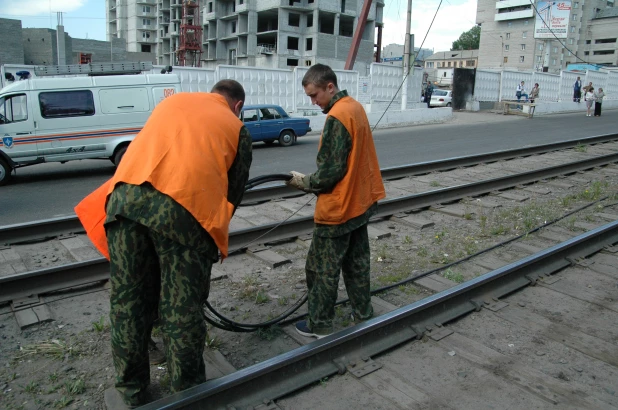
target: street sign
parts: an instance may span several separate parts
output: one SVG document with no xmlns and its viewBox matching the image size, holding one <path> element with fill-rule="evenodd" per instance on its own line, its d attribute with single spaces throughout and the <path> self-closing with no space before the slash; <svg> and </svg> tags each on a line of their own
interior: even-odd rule
<svg viewBox="0 0 618 410">
<path fill-rule="evenodd" d="M 387 57 L 382 59 L 384 63 L 385 62 L 398 61 L 402 61 L 403 59 L 403 57 Z"/>
</svg>

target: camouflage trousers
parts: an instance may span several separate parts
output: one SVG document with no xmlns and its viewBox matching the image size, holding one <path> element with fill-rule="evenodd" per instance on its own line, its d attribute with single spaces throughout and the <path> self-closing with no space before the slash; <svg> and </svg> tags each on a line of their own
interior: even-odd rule
<svg viewBox="0 0 618 410">
<path fill-rule="evenodd" d="M 337 298 L 339 278 L 341 271 L 355 317 L 361 320 L 366 320 L 373 315 L 370 291 L 370 251 L 367 228 L 366 223 L 352 232 L 336 237 L 321 237 L 314 234 L 307 258 L 306 265 L 306 275 L 308 290 L 309 327 L 312 331 L 323 334 L 331 333 L 333 329 L 333 321 L 335 314 L 334 307 Z"/>
<path fill-rule="evenodd" d="M 206 328 L 201 310 L 203 301 L 208 297 L 210 277 L 213 260 L 203 249 L 199 251 L 182 245 L 132 220 L 119 217 L 114 221 L 106 223 L 106 229 L 110 254 L 111 293 L 110 300 L 110 310 L 112 353 L 116 374 L 116 387 L 129 405 L 143 404 L 145 390 L 150 381 L 148 346 L 152 324 L 158 310 L 172 392 L 178 392 L 206 381 L 205 368 L 202 356 L 206 337 Z"/>
</svg>

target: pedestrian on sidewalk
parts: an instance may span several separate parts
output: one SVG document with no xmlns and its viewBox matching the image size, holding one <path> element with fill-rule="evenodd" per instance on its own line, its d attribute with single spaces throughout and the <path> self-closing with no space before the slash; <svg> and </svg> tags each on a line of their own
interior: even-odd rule
<svg viewBox="0 0 618 410">
<path fill-rule="evenodd" d="M 434 90 L 433 85 L 431 82 L 432 81 L 427 81 L 427 84 L 425 92 L 425 99 L 428 108 L 431 108 L 430 105 L 432 95 Z"/>
<path fill-rule="evenodd" d="M 595 101 L 594 116 L 601 116 L 602 104 L 603 99 L 605 96 L 605 92 L 604 94 L 603 88 L 599 87 L 599 91 L 595 93 Z"/>
<path fill-rule="evenodd" d="M 516 91 L 516 97 L 518 102 L 520 101 L 522 97 L 525 97 L 525 102 L 528 102 L 528 95 L 526 92 L 525 87 L 525 83 L 524 81 L 520 81 L 522 82 L 517 86 Z"/>
<path fill-rule="evenodd" d="M 578 75 L 576 82 L 575 82 L 573 87 L 574 87 L 573 101 L 579 103 L 580 103 L 581 97 L 581 88 L 582 84 L 579 76 Z"/>
<path fill-rule="evenodd" d="M 591 85 L 586 88 L 585 100 L 587 109 L 587 117 L 592 116 L 592 109 L 595 98 L 594 89 Z"/>
<path fill-rule="evenodd" d="M 538 98 L 539 92 L 539 84 L 537 83 L 536 82 L 534 86 L 531 90 L 529 98 L 531 103 L 534 103 L 536 98 Z"/>
<path fill-rule="evenodd" d="M 179 93 L 166 98 L 157 105 L 142 129 L 129 146 L 113 177 L 76 207 L 76 211 L 93 242 L 110 259 L 110 311 L 112 356 L 116 373 L 115 387 L 105 391 L 104 399 L 108 409 L 120 409 L 143 405 L 147 402 L 146 389 L 150 382 L 150 372 L 148 348 L 154 312 L 158 311 L 172 393 L 206 382 L 203 354 L 206 338 L 206 326 L 202 314 L 203 304 L 209 293 L 211 271 L 220 251 L 222 258 L 227 256 L 229 222 L 243 196 L 252 160 L 252 142 L 250 133 L 238 119 L 246 96 L 242 85 L 233 80 L 221 80 L 207 93 Z"/>
<path fill-rule="evenodd" d="M 302 85 L 307 96 L 327 114 L 317 154 L 317 171 L 307 176 L 292 170 L 293 177 L 287 184 L 318 196 L 314 215 L 315 227 L 305 266 L 308 291 L 308 319 L 296 323 L 296 331 L 303 336 L 320 338 L 333 333 L 334 308 L 337 299 L 339 278 L 342 273 L 352 308 L 353 320 L 366 320 L 373 316 L 370 289 L 370 250 L 367 226 L 369 220 L 377 211 L 377 201 L 386 196 L 371 130 L 365 110 L 361 104 L 348 95 L 346 90 L 339 90 L 336 75 L 330 67 L 322 64 L 314 64 L 303 76 Z"/>
</svg>

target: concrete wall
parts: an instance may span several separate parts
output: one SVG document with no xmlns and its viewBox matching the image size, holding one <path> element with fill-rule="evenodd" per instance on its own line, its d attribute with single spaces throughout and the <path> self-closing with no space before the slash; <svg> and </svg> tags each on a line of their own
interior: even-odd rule
<svg viewBox="0 0 618 410">
<path fill-rule="evenodd" d="M 113 45 L 106 41 L 101 41 L 89 39 L 72 39 L 72 50 L 73 54 L 82 53 L 88 53 L 92 54 L 92 63 L 110 62 L 112 57 L 114 62 L 127 61 L 126 44 L 123 39 L 113 38 Z"/>
<path fill-rule="evenodd" d="M 21 32 L 22 28 L 20 20 L 6 19 L 0 18 L 0 64 L 24 64 L 24 53 L 23 42 L 19 36 L 15 34 Z"/>
<path fill-rule="evenodd" d="M 56 34 L 55 30 L 34 28 L 22 29 L 22 42 L 24 53 L 24 59 L 22 63 L 36 65 L 57 65 L 56 46 Z M 71 53 L 68 49 L 66 54 L 71 55 Z"/>
</svg>

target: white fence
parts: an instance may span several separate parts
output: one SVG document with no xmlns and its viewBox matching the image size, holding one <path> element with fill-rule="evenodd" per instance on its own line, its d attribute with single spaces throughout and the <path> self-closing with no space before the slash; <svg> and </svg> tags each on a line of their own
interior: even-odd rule
<svg viewBox="0 0 618 410">
<path fill-rule="evenodd" d="M 477 69 L 476 74 L 474 96 L 475 101 L 495 102 L 505 100 L 514 100 L 517 87 L 521 82 L 525 81 L 525 90 L 529 93 L 535 83 L 539 84 L 539 95 L 538 100 L 552 102 L 572 101 L 575 81 L 579 76 L 583 87 L 592 81 L 594 89 L 603 88 L 607 100 L 618 100 L 618 72 L 590 71 L 583 73 L 563 71 L 560 75 L 551 74 L 540 72 L 529 72 L 505 70 L 501 71 Z"/>
<path fill-rule="evenodd" d="M 246 104 L 278 104 L 290 112 L 301 112 L 310 115 L 320 111 L 319 107 L 312 105 L 310 99 L 305 95 L 301 82 L 308 68 L 304 67 L 297 67 L 293 70 L 273 69 L 220 65 L 215 70 L 190 67 L 173 67 L 172 73 L 179 76 L 183 92 L 208 92 L 219 79 L 227 78 L 239 81 L 246 90 Z M 358 72 L 352 71 L 336 70 L 339 88 L 347 90 L 350 95 L 366 104 L 389 102 L 394 99 L 391 110 L 399 110 L 401 102 L 402 68 L 390 65 L 374 63 L 370 67 L 371 76 L 360 79 Z M 414 69 L 408 78 L 408 106 L 420 101 L 423 70 Z M 1 85 L 6 86 L 5 73 L 12 73 L 17 79 L 16 72 L 24 70 L 29 71 L 31 78 L 36 77 L 33 65 L 16 65 L 8 64 L 1 67 Z M 154 66 L 150 73 L 160 73 L 163 66 Z"/>
</svg>

